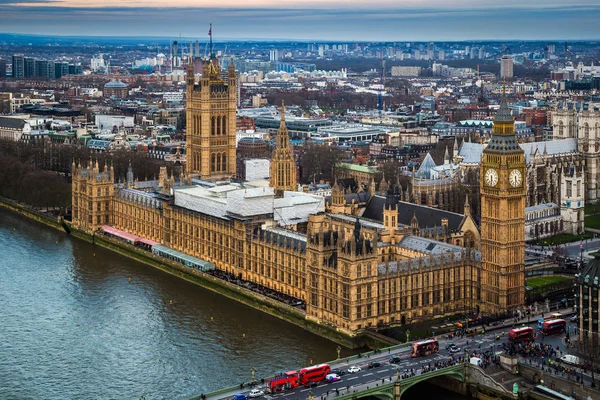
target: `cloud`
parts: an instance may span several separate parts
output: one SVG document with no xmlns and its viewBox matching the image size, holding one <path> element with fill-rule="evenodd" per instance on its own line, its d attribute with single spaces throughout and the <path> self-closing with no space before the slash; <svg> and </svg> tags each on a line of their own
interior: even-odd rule
<svg viewBox="0 0 600 400">
<path fill-rule="evenodd" d="M 373 6 L 366 9 L 345 6 L 356 3 L 354 0 L 329 1 L 319 2 L 320 8 L 282 7 L 259 8 L 255 5 L 269 2 L 253 2 L 251 8 L 246 1 L 244 7 L 174 8 L 139 6 L 148 1 L 127 2 L 128 7 L 114 5 L 100 8 L 56 6 L 60 1 L 42 2 L 25 6 L 8 6 L 15 1 L 0 0 L 0 12 L 3 22 L 1 29 L 6 32 L 92 36 L 96 35 L 111 36 L 128 35 L 177 37 L 181 34 L 188 37 L 205 37 L 209 22 L 215 23 L 213 31 L 217 38 L 279 38 L 321 40 L 374 40 L 397 41 L 441 40 L 550 39 L 587 39 L 600 37 L 596 22 L 600 16 L 600 5 L 584 0 L 578 0 L 576 5 L 550 0 L 524 5 L 519 1 L 505 0 L 500 7 L 494 5 L 498 2 L 462 0 L 456 1 L 457 7 L 449 8 L 446 0 L 443 7 L 434 7 L 430 4 L 443 4 L 437 0 L 429 2 L 398 0 L 386 8 Z M 391 4 L 386 0 L 373 0 L 370 4 Z M 335 4 L 339 7 L 322 8 L 323 4 Z M 300 1 L 298 5 L 307 6 L 310 2 Z M 181 4 L 180 0 L 172 0 L 174 4 Z M 200 1 L 200 5 L 209 3 Z"/>
</svg>

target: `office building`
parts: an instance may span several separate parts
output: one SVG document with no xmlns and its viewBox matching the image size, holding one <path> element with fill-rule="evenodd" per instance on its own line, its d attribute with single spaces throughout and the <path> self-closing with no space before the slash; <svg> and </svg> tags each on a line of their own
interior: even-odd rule
<svg viewBox="0 0 600 400">
<path fill-rule="evenodd" d="M 277 49 L 273 49 L 269 51 L 269 59 L 271 62 L 275 62 L 279 60 L 279 53 Z"/>
<path fill-rule="evenodd" d="M 513 64 L 514 62 L 512 57 L 508 55 L 503 55 L 500 61 L 501 65 L 500 72 L 500 77 L 503 78 L 511 78 L 514 76 L 513 73 Z"/>
<path fill-rule="evenodd" d="M 24 77 L 24 56 L 22 55 L 13 55 L 12 60 L 12 77 L 16 79 L 23 79 Z"/>
</svg>

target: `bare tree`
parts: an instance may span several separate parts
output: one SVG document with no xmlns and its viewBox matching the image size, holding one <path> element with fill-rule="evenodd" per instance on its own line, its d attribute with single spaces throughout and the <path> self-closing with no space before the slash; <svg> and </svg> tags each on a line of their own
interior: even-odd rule
<svg viewBox="0 0 600 400">
<path fill-rule="evenodd" d="M 600 365 L 600 341 L 597 332 L 593 332 L 586 330 L 582 330 L 580 333 L 577 348 L 585 368 L 590 370 L 592 382 L 592 387 L 595 387 L 595 371 Z"/>
</svg>

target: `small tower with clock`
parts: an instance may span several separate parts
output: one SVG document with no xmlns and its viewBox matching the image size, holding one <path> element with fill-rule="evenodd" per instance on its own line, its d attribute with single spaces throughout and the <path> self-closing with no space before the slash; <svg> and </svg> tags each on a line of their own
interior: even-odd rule
<svg viewBox="0 0 600 400">
<path fill-rule="evenodd" d="M 480 288 L 480 311 L 488 315 L 502 314 L 523 306 L 525 301 L 524 260 L 524 246 L 526 187 L 524 180 L 525 168 L 525 158 L 523 150 L 515 139 L 514 122 L 504 96 L 495 120 L 491 139 L 482 156 L 480 176 L 482 177 L 480 185 L 481 201 L 481 243 L 482 265 Z"/>
</svg>

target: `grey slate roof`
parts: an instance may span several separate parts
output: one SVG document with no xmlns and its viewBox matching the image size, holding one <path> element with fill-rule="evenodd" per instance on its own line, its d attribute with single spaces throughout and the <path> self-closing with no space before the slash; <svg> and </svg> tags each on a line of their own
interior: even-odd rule
<svg viewBox="0 0 600 400">
<path fill-rule="evenodd" d="M 580 274 L 578 279 L 579 283 L 588 286 L 600 287 L 600 255 L 595 255 L 594 259 L 590 260 L 586 266 L 582 270 Z"/>
<path fill-rule="evenodd" d="M 1 117 L 0 118 L 0 127 L 4 128 L 15 129 L 23 129 L 26 123 L 23 119 L 19 118 Z"/>
<path fill-rule="evenodd" d="M 416 216 L 420 227 L 429 227 L 440 226 L 443 218 L 448 219 L 448 229 L 452 231 L 458 230 L 464 218 L 463 215 L 443 210 L 428 207 L 406 202 L 398 201 L 398 223 L 406 226 L 410 226 L 413 216 Z M 375 195 L 369 202 L 361 218 L 366 218 L 377 221 L 383 222 L 383 209 L 386 200 L 383 196 Z"/>
<path fill-rule="evenodd" d="M 518 144 L 524 149 L 526 163 L 530 162 L 532 150 L 533 152 L 538 151 L 538 153 L 543 154 L 545 148 L 548 156 L 563 154 L 568 154 L 577 152 L 577 140 L 574 138 L 569 138 L 567 139 L 560 139 L 543 142 L 530 142 Z M 463 142 L 459 150 L 459 156 L 463 158 L 463 163 L 470 164 L 479 164 L 481 160 L 481 156 L 485 145 L 477 143 Z"/>
</svg>

